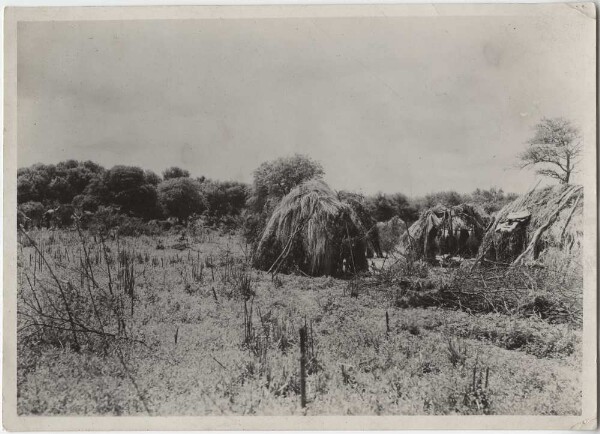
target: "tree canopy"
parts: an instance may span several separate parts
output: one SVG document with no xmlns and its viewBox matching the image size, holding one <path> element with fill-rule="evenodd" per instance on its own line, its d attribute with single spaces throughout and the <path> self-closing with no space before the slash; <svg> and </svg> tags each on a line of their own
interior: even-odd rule
<svg viewBox="0 0 600 434">
<path fill-rule="evenodd" d="M 106 186 L 110 200 L 114 204 L 121 207 L 122 211 L 141 217 L 148 218 L 157 215 L 157 194 L 155 186 L 147 182 L 144 171 L 140 167 L 118 165 L 110 169 L 106 174 L 105 181 Z"/>
<path fill-rule="evenodd" d="M 287 194 L 295 187 L 305 181 L 312 179 L 319 179 L 324 175 L 324 171 L 321 165 L 317 162 L 304 155 L 296 154 L 290 157 L 283 157 L 275 160 L 262 163 L 254 172 L 252 206 L 256 211 L 261 212 L 268 199 L 272 199 L 279 200 Z"/>
<path fill-rule="evenodd" d="M 395 217 L 399 217 L 406 222 L 410 223 L 418 219 L 418 210 L 414 203 L 409 200 L 407 196 L 401 193 L 387 194 L 379 193 L 376 195 L 368 198 L 368 202 L 371 213 L 377 222 L 385 222 Z"/>
<path fill-rule="evenodd" d="M 521 168 L 535 166 L 537 174 L 555 179 L 564 184 L 569 183 L 578 163 L 582 148 L 582 140 L 578 129 L 568 120 L 561 118 L 545 118 L 535 126 L 535 136 L 528 141 L 528 148 L 520 154 Z"/>
<path fill-rule="evenodd" d="M 173 166 L 163 171 L 163 179 L 166 180 L 178 178 L 186 178 L 190 177 L 190 172 L 184 169 L 177 167 Z"/>
<path fill-rule="evenodd" d="M 81 162 L 74 160 L 68 160 L 54 165 L 36 164 L 27 168 L 19 169 L 17 175 L 17 191 L 19 204 L 30 201 L 45 202 L 54 201 L 65 204 L 70 203 L 76 195 L 81 194 L 92 179 L 102 175 L 106 171 L 102 167 L 90 161 Z"/>
<path fill-rule="evenodd" d="M 190 178 L 183 177 L 165 180 L 158 185 L 158 199 L 161 206 L 166 214 L 173 216 L 181 220 L 187 220 L 192 214 L 204 212 L 205 207 L 204 200 L 200 193 L 198 183 Z"/>
<path fill-rule="evenodd" d="M 205 181 L 200 186 L 203 195 L 206 203 L 206 215 L 211 222 L 216 222 L 221 221 L 227 217 L 236 217 L 240 215 L 245 207 L 248 194 L 248 187 L 246 184 L 234 181 Z"/>
</svg>

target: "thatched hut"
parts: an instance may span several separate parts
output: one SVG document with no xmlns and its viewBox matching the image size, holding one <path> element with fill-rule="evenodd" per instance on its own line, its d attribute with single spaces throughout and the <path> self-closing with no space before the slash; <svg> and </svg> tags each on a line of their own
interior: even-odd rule
<svg viewBox="0 0 600 434">
<path fill-rule="evenodd" d="M 349 204 L 340 200 L 335 192 L 330 189 L 322 180 L 310 180 L 296 187 L 280 201 L 267 223 L 264 231 L 258 243 L 254 256 L 254 265 L 259 268 L 274 272 L 280 271 L 288 272 L 296 269 L 313 276 L 328 275 L 339 275 L 366 270 L 368 266 L 366 255 L 366 230 L 357 214 Z"/>
<path fill-rule="evenodd" d="M 498 212 L 486 233 L 477 258 L 504 264 L 519 264 L 544 259 L 543 257 L 551 252 L 557 252 L 561 255 L 578 254 L 582 246 L 583 232 L 583 186 L 563 184 L 531 191 L 505 206 Z"/>
<path fill-rule="evenodd" d="M 400 251 L 405 252 L 410 251 L 418 257 L 431 261 L 435 261 L 437 255 L 459 255 L 463 257 L 470 257 L 476 255 L 488 222 L 489 218 L 482 210 L 473 205 L 467 204 L 462 204 L 451 207 L 440 205 L 423 212 L 418 220 L 410 226 L 409 230 L 403 234 L 400 240 Z"/>
</svg>

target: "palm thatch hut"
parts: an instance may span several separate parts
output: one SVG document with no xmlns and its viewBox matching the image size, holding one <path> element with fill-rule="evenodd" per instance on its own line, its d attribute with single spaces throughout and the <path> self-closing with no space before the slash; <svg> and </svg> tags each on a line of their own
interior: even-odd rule
<svg viewBox="0 0 600 434">
<path fill-rule="evenodd" d="M 498 212 L 485 235 L 477 258 L 507 265 L 543 261 L 548 254 L 568 255 L 578 255 L 581 251 L 583 235 L 583 186 L 562 184 L 531 191 L 505 206 Z"/>
<path fill-rule="evenodd" d="M 418 220 L 401 236 L 399 250 L 405 253 L 411 251 L 417 258 L 423 258 L 434 263 L 437 255 L 459 255 L 463 257 L 470 257 L 476 255 L 487 226 L 489 218 L 482 210 L 472 204 L 461 204 L 450 207 L 439 205 L 423 212 Z"/>
<path fill-rule="evenodd" d="M 359 217 L 351 205 L 340 200 L 337 195 L 322 180 L 310 180 L 296 187 L 280 201 L 267 223 L 254 254 L 254 265 L 258 268 L 273 272 L 281 271 L 286 272 L 297 270 L 312 276 L 329 275 L 333 276 L 366 270 L 368 266 L 366 255 L 366 231 Z"/>
</svg>

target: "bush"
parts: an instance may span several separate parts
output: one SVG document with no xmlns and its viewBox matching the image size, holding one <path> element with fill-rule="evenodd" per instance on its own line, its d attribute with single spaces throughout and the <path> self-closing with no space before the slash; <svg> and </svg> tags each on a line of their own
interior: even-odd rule
<svg viewBox="0 0 600 434">
<path fill-rule="evenodd" d="M 131 213 L 139 217 L 149 219 L 157 216 L 159 212 L 156 187 L 152 184 L 147 182 L 145 173 L 141 168 L 133 166 L 124 166 L 118 165 L 110 169 L 107 173 L 105 180 L 106 187 L 109 196 L 108 200 L 116 205 L 120 206 L 121 210 L 126 213 Z"/>
<path fill-rule="evenodd" d="M 204 199 L 200 193 L 200 185 L 195 181 L 185 177 L 180 177 L 167 180 L 159 184 L 158 189 L 158 196 L 159 202 L 165 213 L 180 220 L 187 220 L 193 213 L 202 213 L 205 209 L 205 203 Z"/>
<path fill-rule="evenodd" d="M 32 226 L 39 227 L 42 223 L 43 216 L 45 209 L 43 205 L 39 202 L 28 202 L 18 205 L 18 223 L 22 225 L 27 228 Z"/>
<path fill-rule="evenodd" d="M 227 227 L 239 227 L 241 221 L 239 217 L 242 213 L 245 207 L 248 194 L 248 186 L 242 183 L 233 181 L 222 182 L 216 181 L 207 181 L 201 184 L 201 190 L 205 200 L 206 206 L 205 215 L 209 224 L 222 224 Z"/>
<path fill-rule="evenodd" d="M 133 217 L 122 216 L 119 224 L 117 228 L 117 234 L 121 236 L 132 236 L 149 235 L 147 236 L 157 235 L 161 233 L 160 228 L 156 225 L 149 223 L 143 221 L 142 219 Z"/>
<path fill-rule="evenodd" d="M 123 216 L 115 207 L 109 206 L 100 206 L 94 215 L 90 219 L 88 226 L 92 234 L 102 235 L 106 235 L 113 229 L 117 228 L 121 223 Z"/>
</svg>

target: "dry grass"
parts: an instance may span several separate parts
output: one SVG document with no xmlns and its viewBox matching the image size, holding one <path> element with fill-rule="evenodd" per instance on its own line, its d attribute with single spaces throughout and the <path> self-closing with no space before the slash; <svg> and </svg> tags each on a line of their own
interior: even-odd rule
<svg viewBox="0 0 600 434">
<path fill-rule="evenodd" d="M 304 414 L 579 414 L 581 406 L 581 330 L 574 323 L 553 324 L 537 316 L 508 315 L 501 312 L 483 313 L 441 308 L 395 307 L 401 280 L 356 279 L 349 287 L 348 281 L 279 274 L 275 280 L 269 274 L 248 268 L 245 254 L 236 236 L 212 236 L 197 240 L 187 237 L 188 250 L 171 249 L 180 239 L 175 236 L 124 238 L 106 241 L 107 253 L 117 267 L 119 252 L 128 252 L 128 271 L 133 264 L 134 311 L 126 309 L 121 317 L 130 336 L 144 344 L 109 339 L 101 350 L 82 332 L 79 352 L 71 348 L 69 334 L 31 334 L 19 327 L 18 366 L 18 410 L 20 414 L 211 415 L 234 414 L 287 415 Z M 81 284 L 80 241 L 76 233 L 40 231 L 31 234 L 60 281 L 71 280 L 75 293 L 87 288 L 87 279 Z M 32 297 L 28 277 L 36 291 L 52 280 L 47 266 L 36 267 L 32 244 L 19 248 L 19 310 L 26 308 L 22 301 Z M 306 383 L 307 407 L 301 409 L 299 330 L 306 322 L 310 325 L 309 358 Z M 99 287 L 107 288 L 106 260 L 98 243 L 88 242 L 90 265 Z M 443 282 L 437 270 L 429 270 L 419 281 Z M 123 303 L 130 301 L 125 284 Z M 19 314 L 20 327 L 28 318 Z"/>
</svg>

